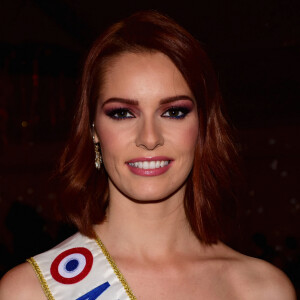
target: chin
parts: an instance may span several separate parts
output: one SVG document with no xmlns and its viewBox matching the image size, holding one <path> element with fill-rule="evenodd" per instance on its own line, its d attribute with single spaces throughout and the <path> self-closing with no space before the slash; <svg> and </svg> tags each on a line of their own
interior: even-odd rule
<svg viewBox="0 0 300 300">
<path fill-rule="evenodd" d="M 161 187 L 160 189 L 157 185 L 155 186 L 147 187 L 143 186 L 145 187 L 139 189 L 135 189 L 134 193 L 130 192 L 126 193 L 127 192 L 123 193 L 130 199 L 135 202 L 144 203 L 148 202 L 150 203 L 157 202 L 161 202 L 167 200 L 182 188 L 184 187 L 181 184 L 178 188 L 166 190 L 165 186 Z"/>
<path fill-rule="evenodd" d="M 169 198 L 169 196 L 163 197 L 159 197 L 155 195 L 148 197 L 143 197 L 145 198 L 140 197 L 136 197 L 136 195 L 133 195 L 133 197 L 129 196 L 127 197 L 134 202 L 139 203 L 157 203 L 165 201 Z"/>
</svg>

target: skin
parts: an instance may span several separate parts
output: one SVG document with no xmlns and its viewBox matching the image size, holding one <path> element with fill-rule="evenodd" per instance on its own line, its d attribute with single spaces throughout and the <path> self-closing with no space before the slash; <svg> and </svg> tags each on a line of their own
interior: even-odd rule
<svg viewBox="0 0 300 300">
<path fill-rule="evenodd" d="M 157 59 L 150 59 L 153 55 L 145 55 L 126 54 L 117 59 L 112 60 L 109 70 L 105 75 L 104 85 L 102 89 L 95 118 L 96 141 L 100 139 L 102 154 L 106 169 L 109 175 L 109 184 L 111 201 L 125 197 L 140 201 L 155 201 L 167 198 L 174 199 L 178 196 L 170 197 L 170 195 L 179 193 L 182 200 L 183 185 L 192 167 L 195 147 L 198 135 L 198 121 L 196 105 L 191 92 L 182 76 L 170 60 L 161 54 L 156 54 Z M 159 176 L 144 177 L 133 174 L 125 163 L 131 159 L 143 157 L 151 158 L 156 156 L 166 156 L 173 159 L 171 168 L 166 173 Z M 185 117 L 177 119 L 168 117 L 170 113 L 168 109 L 180 105 L 191 110 Z M 125 118 L 117 120 L 106 114 L 113 109 L 119 109 L 129 110 Z M 128 99 L 135 100 L 135 105 L 119 102 Z M 180 97 L 175 101 L 168 103 L 162 103 L 173 97 Z M 117 97 L 122 100 L 112 100 Z M 140 76 L 142 69 L 144 76 Z M 184 114 L 178 110 L 178 114 Z M 158 72 L 159 68 L 162 73 Z"/>
<path fill-rule="evenodd" d="M 210 246 L 203 245 L 195 238 L 190 229 L 184 213 L 183 202 L 186 179 L 192 167 L 195 147 L 198 136 L 198 126 L 197 111 L 192 94 L 184 79 L 169 58 L 160 53 L 125 53 L 111 60 L 105 74 L 105 78 L 95 116 L 95 137 L 101 144 L 104 165 L 109 175 L 109 187 L 110 203 L 107 213 L 107 220 L 94 228 L 104 243 L 138 299 L 146 300 L 161 299 L 256 299 L 288 300 L 296 298 L 292 285 L 283 273 L 266 262 L 244 256 L 221 243 Z M 29 264 L 23 264 L 10 271 L 0 283 L 0 299 L 45 299 L 38 281 Z M 131 172 L 126 162 L 137 157 L 153 157 L 162 155 L 172 158 L 172 164 L 166 172 L 158 176 L 140 176 Z M 189 113 L 182 119 L 170 118 L 170 106 L 189 106 Z M 125 106 L 128 111 L 124 111 L 124 104 L 110 99 L 117 98 L 135 100 L 135 105 L 128 107 L 128 102 Z M 181 95 L 175 102 L 162 104 L 163 99 Z M 122 107 L 123 111 L 111 114 L 111 110 Z M 113 118 L 122 115 L 127 117 L 120 120 Z M 174 114 L 181 114 L 178 110 Z"/>
</svg>

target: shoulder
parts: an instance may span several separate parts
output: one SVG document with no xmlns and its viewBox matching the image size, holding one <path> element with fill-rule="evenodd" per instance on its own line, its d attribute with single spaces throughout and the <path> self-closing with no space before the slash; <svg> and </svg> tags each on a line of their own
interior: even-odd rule
<svg viewBox="0 0 300 300">
<path fill-rule="evenodd" d="M 19 265 L 7 272 L 0 281 L 0 300 L 8 299 L 13 300 L 37 300 L 46 299 L 42 286 L 35 272 L 33 266 L 28 262 Z M 40 268 L 42 268 L 42 265 L 47 266 L 53 261 L 53 259 L 63 251 L 70 248 L 77 247 L 85 242 L 86 243 L 90 241 L 89 238 L 84 236 L 79 233 L 76 233 L 53 248 L 47 251 L 34 256 L 35 261 L 36 261 Z M 38 263 L 42 261 L 42 264 Z"/>
<path fill-rule="evenodd" d="M 243 255 L 230 249 L 232 254 L 231 266 L 228 270 L 228 274 L 233 287 L 239 299 L 244 299 L 248 300 L 257 299 L 288 300 L 295 300 L 296 296 L 294 288 L 287 276 L 280 270 L 269 263 L 265 261 Z"/>
<path fill-rule="evenodd" d="M 38 279 L 33 269 L 30 264 L 26 262 L 12 269 L 4 275 L 0 282 L 0 299 L 3 300 L 7 299 L 14 300 L 37 300 L 46 299 Z"/>
<path fill-rule="evenodd" d="M 247 299 L 262 299 L 285 300 L 292 300 L 296 299 L 295 291 L 290 281 L 286 275 L 282 271 L 270 264 L 262 260 L 246 257 L 240 268 L 240 272 L 242 273 L 242 279 L 249 289 L 249 295 Z"/>
</svg>

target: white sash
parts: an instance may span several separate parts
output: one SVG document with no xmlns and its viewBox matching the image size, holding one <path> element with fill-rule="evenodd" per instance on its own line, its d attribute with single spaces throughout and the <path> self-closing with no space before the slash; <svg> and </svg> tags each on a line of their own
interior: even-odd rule
<svg viewBox="0 0 300 300">
<path fill-rule="evenodd" d="M 132 293 L 125 279 L 113 261 L 100 239 L 94 240 L 77 233 L 57 246 L 50 250 L 29 259 L 28 260 L 32 265 L 41 283 L 46 296 L 50 300 L 123 300 L 136 299 Z"/>
</svg>

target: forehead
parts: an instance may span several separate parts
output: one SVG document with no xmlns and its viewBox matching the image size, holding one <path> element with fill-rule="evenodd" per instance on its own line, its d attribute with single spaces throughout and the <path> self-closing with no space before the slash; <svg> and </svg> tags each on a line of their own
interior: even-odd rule
<svg viewBox="0 0 300 300">
<path fill-rule="evenodd" d="M 103 74 L 100 94 L 102 99 L 109 97 L 117 97 L 119 96 L 133 98 L 138 98 L 151 95 L 154 97 L 159 97 L 174 96 L 178 94 L 187 94 L 192 97 L 191 92 L 185 80 L 180 72 L 169 57 L 160 52 L 148 52 L 136 53 L 126 52 L 110 58 L 106 61 Z"/>
</svg>

